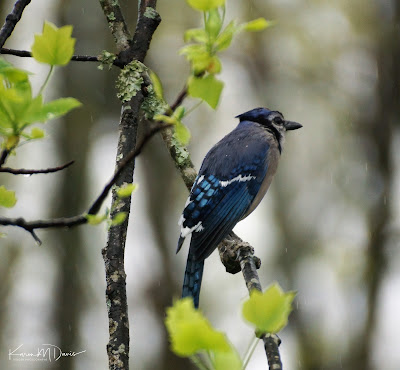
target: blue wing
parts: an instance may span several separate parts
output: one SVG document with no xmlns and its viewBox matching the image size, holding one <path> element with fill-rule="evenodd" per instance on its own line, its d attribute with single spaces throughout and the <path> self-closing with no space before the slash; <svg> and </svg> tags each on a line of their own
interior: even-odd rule
<svg viewBox="0 0 400 370">
<path fill-rule="evenodd" d="M 200 261 L 208 257 L 219 243 L 226 237 L 233 228 L 243 217 L 257 195 L 268 168 L 266 158 L 269 147 L 267 143 L 263 143 L 257 138 L 252 139 L 243 136 L 241 140 L 248 145 L 238 151 L 232 150 L 232 144 L 228 135 L 209 152 L 204 160 L 198 176 L 195 182 L 180 221 L 181 227 L 181 234 L 178 244 L 178 252 L 186 236 L 192 234 L 191 244 L 190 248 L 196 259 Z M 236 133 L 234 137 L 235 142 L 242 137 Z"/>
<path fill-rule="evenodd" d="M 217 205 L 207 207 L 208 214 L 202 223 L 202 230 L 195 231 L 192 235 L 191 246 L 193 253 L 198 260 L 203 260 L 209 256 L 215 248 L 240 220 L 250 205 L 253 199 L 246 184 L 240 182 L 230 185 L 230 189 L 225 191 L 220 190 L 212 202 Z"/>
</svg>

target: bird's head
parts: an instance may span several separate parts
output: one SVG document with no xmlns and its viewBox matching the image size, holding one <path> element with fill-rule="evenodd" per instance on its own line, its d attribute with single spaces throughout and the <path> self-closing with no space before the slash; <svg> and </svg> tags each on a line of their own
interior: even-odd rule
<svg viewBox="0 0 400 370">
<path fill-rule="evenodd" d="M 256 108 L 244 113 L 235 117 L 240 119 L 240 121 L 249 121 L 258 123 L 267 128 L 277 132 L 282 135 L 289 130 L 294 130 L 298 129 L 302 127 L 302 125 L 296 122 L 285 120 L 283 114 L 277 111 L 272 111 L 266 108 Z"/>
</svg>

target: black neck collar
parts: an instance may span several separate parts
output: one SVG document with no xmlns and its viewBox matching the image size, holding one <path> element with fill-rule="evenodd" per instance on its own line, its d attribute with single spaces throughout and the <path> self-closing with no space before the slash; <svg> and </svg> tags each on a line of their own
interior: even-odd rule
<svg viewBox="0 0 400 370">
<path fill-rule="evenodd" d="M 282 135 L 275 127 L 271 125 L 271 126 L 266 127 L 267 130 L 271 132 L 274 136 L 278 144 L 278 148 L 280 153 L 282 152 L 281 139 L 282 141 Z"/>
</svg>

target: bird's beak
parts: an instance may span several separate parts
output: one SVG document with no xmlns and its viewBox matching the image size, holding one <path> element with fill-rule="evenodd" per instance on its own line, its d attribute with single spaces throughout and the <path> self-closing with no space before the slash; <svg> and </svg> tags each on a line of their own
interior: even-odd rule
<svg viewBox="0 0 400 370">
<path fill-rule="evenodd" d="M 284 127 L 285 125 L 286 130 L 295 130 L 300 128 L 303 127 L 302 125 L 296 122 L 290 121 L 285 121 Z"/>
</svg>

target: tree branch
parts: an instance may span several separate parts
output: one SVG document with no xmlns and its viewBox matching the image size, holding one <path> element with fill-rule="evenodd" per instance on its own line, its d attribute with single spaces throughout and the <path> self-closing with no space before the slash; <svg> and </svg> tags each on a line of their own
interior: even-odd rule
<svg viewBox="0 0 400 370">
<path fill-rule="evenodd" d="M 172 112 L 180 105 L 181 105 L 183 101 L 186 97 L 188 93 L 188 89 L 186 83 L 184 87 L 178 95 L 175 101 L 170 107 Z"/>
<path fill-rule="evenodd" d="M 130 44 L 130 47 L 126 55 L 129 61 L 136 60 L 143 61 L 146 55 L 149 48 L 153 33 L 161 21 L 161 17 L 156 10 L 156 0 L 140 0 L 140 6 L 138 20 L 136 27 L 135 32 L 133 39 Z M 121 52 L 120 57 L 123 61 L 123 56 Z"/>
<path fill-rule="evenodd" d="M 118 2 L 113 0 L 99 0 L 101 6 L 105 15 L 112 35 L 116 44 L 117 50 L 120 52 L 129 48 L 130 44 L 131 35 L 130 34 L 121 9 Z"/>
<path fill-rule="evenodd" d="M 110 227 L 106 246 L 102 251 L 106 274 L 106 298 L 109 321 L 109 340 L 107 347 L 110 369 L 129 369 L 129 326 L 126 291 L 126 276 L 124 266 L 124 254 L 131 201 L 130 197 L 119 200 L 115 192 L 113 193 L 111 218 L 115 212 L 125 212 L 128 216 L 122 224 Z M 148 50 L 152 36 L 161 20 L 155 9 L 156 0 L 141 0 L 137 24 L 134 37 L 132 42 L 118 2 L 111 0 L 99 0 L 116 43 L 119 59 L 124 64 L 129 64 L 133 59 L 143 62 Z M 119 127 L 119 138 L 116 162 L 117 167 L 130 150 L 136 146 L 136 140 L 139 118 L 139 111 L 144 99 L 143 92 L 141 91 L 128 102 L 123 103 Z M 133 179 L 134 161 L 132 161 L 121 173 L 116 184 L 131 183 Z"/>
<path fill-rule="evenodd" d="M 0 225 L 5 226 L 16 226 L 21 228 L 30 233 L 37 243 L 41 245 L 42 243 L 39 237 L 35 233 L 35 229 L 53 228 L 62 227 L 67 227 L 69 228 L 74 226 L 81 225 L 87 223 L 87 219 L 84 214 L 80 215 L 67 218 L 61 218 L 45 220 L 26 221 L 25 219 L 21 218 L 4 218 L 0 217 Z"/>
<path fill-rule="evenodd" d="M 280 358 L 279 347 L 281 343 L 281 341 L 279 337 L 275 334 L 265 334 L 261 337 L 264 343 L 264 347 L 266 354 L 268 360 L 269 370 L 282 370 L 282 363 Z"/>
<path fill-rule="evenodd" d="M 4 24 L 0 30 L 0 48 L 2 48 L 5 42 L 9 37 L 12 33 L 16 25 L 21 18 L 23 12 L 25 8 L 32 1 L 30 0 L 17 0 L 11 13 L 7 15 L 6 20 Z"/>
<path fill-rule="evenodd" d="M 131 163 L 133 159 L 139 155 L 143 147 L 153 135 L 160 131 L 168 128 L 171 124 L 164 124 L 160 125 L 157 125 L 150 129 L 138 146 L 129 153 L 119 165 L 113 176 L 105 186 L 103 190 L 91 205 L 87 213 L 71 217 L 45 220 L 26 221 L 24 218 L 6 218 L 0 217 L 0 225 L 5 226 L 15 226 L 23 229 L 30 233 L 38 244 L 42 243 L 35 233 L 35 230 L 40 229 L 49 228 L 66 227 L 68 228 L 84 224 L 88 222 L 86 215 L 94 215 L 98 213 L 112 186 L 116 183 L 124 169 Z"/>
<path fill-rule="evenodd" d="M 5 163 L 11 151 L 12 150 L 7 149 L 3 149 L 0 155 L 0 167 Z"/>
<path fill-rule="evenodd" d="M 0 172 L 13 174 L 14 175 L 22 175 L 45 174 L 57 172 L 62 170 L 70 166 L 75 162 L 71 161 L 61 166 L 50 168 L 37 170 L 31 169 L 14 169 L 6 167 L 0 167 Z"/>
<path fill-rule="evenodd" d="M 32 57 L 32 53 L 30 51 L 13 49 L 5 48 L 1 48 L 0 50 L 0 54 L 17 56 L 18 57 Z M 102 63 L 102 61 L 98 56 L 82 55 L 74 55 L 71 57 L 71 61 L 88 62 L 95 62 Z M 122 68 L 126 65 L 118 58 L 114 60 L 112 64 L 118 67 Z"/>
<path fill-rule="evenodd" d="M 160 131 L 170 128 L 173 124 L 159 124 L 161 125 L 156 125 L 150 129 L 139 145 L 134 149 L 126 155 L 124 159 L 120 161 L 118 165 L 114 175 L 110 181 L 106 185 L 103 190 L 103 191 L 89 209 L 88 214 L 96 214 L 100 208 L 103 202 L 107 196 L 112 186 L 118 181 L 120 176 L 127 166 L 136 157 L 140 154 L 142 149 L 149 139 L 155 134 Z"/>
</svg>

